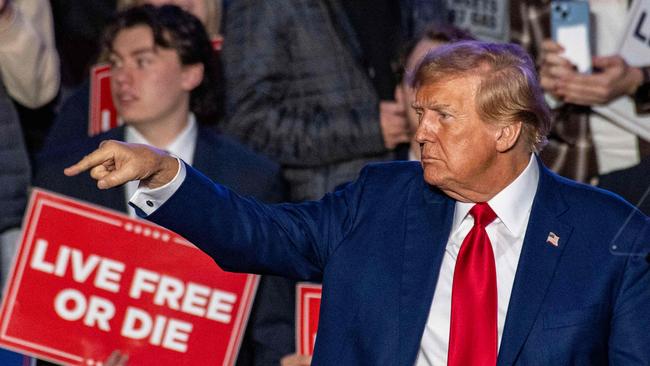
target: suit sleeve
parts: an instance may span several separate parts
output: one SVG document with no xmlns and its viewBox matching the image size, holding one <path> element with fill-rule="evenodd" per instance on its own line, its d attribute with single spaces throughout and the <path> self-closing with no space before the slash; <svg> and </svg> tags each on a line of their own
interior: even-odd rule
<svg viewBox="0 0 650 366">
<path fill-rule="evenodd" d="M 338 44 L 339 40 L 329 33 L 322 35 L 322 45 L 299 38 L 310 37 L 298 24 L 311 22 L 310 14 L 321 14 L 310 8 L 299 20 L 293 14 L 291 1 L 240 0 L 233 3 L 228 12 L 223 54 L 227 87 L 227 119 L 223 125 L 223 130 L 285 166 L 319 166 L 385 152 L 379 121 L 379 115 L 376 97 L 363 97 L 367 92 L 360 81 L 349 79 L 361 77 L 355 70 L 348 70 L 349 65 L 336 50 L 324 50 L 324 44 Z M 346 84 L 354 85 L 354 90 L 342 90 Z M 324 21 L 320 17 L 312 21 L 319 25 Z M 317 29 L 329 29 L 326 23 Z"/>
<path fill-rule="evenodd" d="M 253 199 L 241 197 L 223 186 L 214 183 L 197 171 L 188 166 L 185 181 L 171 198 L 147 218 L 160 225 L 170 229 L 183 236 L 209 255 L 225 270 L 229 271 L 277 275 L 301 280 L 320 281 L 328 259 L 355 224 L 355 218 L 366 174 L 365 169 L 358 181 L 342 190 L 328 195 L 320 201 L 297 204 L 285 204 L 267 205 Z"/>
<path fill-rule="evenodd" d="M 650 251 L 650 220 L 646 218 L 645 226 L 635 242 L 632 253 L 627 262 L 620 289 L 614 307 L 609 345 L 609 365 L 647 365 L 650 358 L 650 264 L 646 256 Z"/>
</svg>

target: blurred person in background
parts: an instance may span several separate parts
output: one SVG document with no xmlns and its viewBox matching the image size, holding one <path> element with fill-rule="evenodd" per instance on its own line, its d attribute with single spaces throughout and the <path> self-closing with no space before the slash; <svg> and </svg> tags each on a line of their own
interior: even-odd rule
<svg viewBox="0 0 650 366">
<path fill-rule="evenodd" d="M 59 85 L 59 59 L 54 45 L 51 10 L 48 3 L 35 0 L 0 0 L 0 153 L 3 157 L 0 161 L 0 212 L 0 274 L 4 284 L 16 248 L 23 212 L 26 204 L 27 190 L 30 180 L 30 163 L 19 116 L 16 107 L 39 108 L 52 101 L 58 93 Z M 24 129 L 36 130 L 39 126 L 33 120 L 23 120 Z"/>
<path fill-rule="evenodd" d="M 103 29 L 116 9 L 123 10 L 126 6 L 147 3 L 145 1 L 97 0 L 44 0 L 51 3 L 54 17 L 57 47 L 61 55 L 61 62 L 63 93 L 63 99 L 65 99 L 80 86 L 84 83 L 87 78 L 88 72 L 91 66 L 96 63 L 101 48 L 99 40 Z M 222 0 L 205 0 L 206 19 L 213 24 L 206 23 L 206 28 L 211 36 L 216 35 L 218 31 L 219 18 L 213 22 L 209 18 L 211 3 L 215 3 L 218 10 Z M 185 8 L 203 20 L 194 10 L 189 8 L 195 1 L 190 0 L 184 1 L 150 1 L 155 5 L 160 5 L 164 3 L 174 3 Z"/>
<path fill-rule="evenodd" d="M 53 100 L 58 93 L 60 81 L 59 66 L 59 59 L 54 42 L 51 10 L 48 3 L 34 0 L 0 0 L 0 75 L 10 97 L 22 105 L 31 108 L 38 108 Z"/>
<path fill-rule="evenodd" d="M 65 99 L 46 139 L 43 151 L 47 152 L 66 142 L 84 138 L 88 136 L 90 93 L 90 84 L 88 78 L 88 67 L 84 67 L 84 82 Z M 167 4 L 176 5 L 191 13 L 202 21 L 210 38 L 214 42 L 221 43 L 220 27 L 222 2 L 218 0 L 117 0 L 116 8 L 121 11 L 133 6 L 148 4 L 158 6 Z M 92 63 L 97 64 L 108 62 L 107 55 L 97 51 Z M 218 96 L 214 103 L 220 107 L 222 97 Z M 218 115 L 204 116 L 208 119 L 220 118 Z M 220 59 L 214 59 L 220 69 Z M 224 89 L 219 85 L 220 92 Z M 99 38 L 95 42 L 99 44 Z"/>
<path fill-rule="evenodd" d="M 595 68 L 593 75 L 579 74 L 570 62 L 561 56 L 562 48 L 550 38 L 550 25 L 551 3 L 545 0 L 511 2 L 510 20 L 512 41 L 522 45 L 535 57 L 540 68 L 541 83 L 554 109 L 553 124 L 548 146 L 539 155 L 549 167 L 560 174 L 579 181 L 595 183 L 597 176 L 634 166 L 650 153 L 648 142 L 621 128 L 612 120 L 592 110 L 592 106 L 605 104 L 625 95 L 633 96 L 636 107 L 636 114 L 650 112 L 648 87 L 642 88 L 643 78 L 640 68 L 632 68 L 617 54 L 620 38 L 624 31 L 629 2 L 625 0 L 590 1 L 592 24 L 593 54 L 597 56 L 592 61 Z M 645 185 L 650 184 L 650 178 L 646 178 Z"/>
<path fill-rule="evenodd" d="M 316 199 L 353 179 L 367 162 L 392 159 L 392 152 L 398 145 L 409 143 L 410 137 L 404 107 L 393 100 L 396 80 L 392 66 L 402 30 L 415 28 L 413 24 L 405 25 L 401 17 L 412 18 L 419 8 L 416 2 L 369 1 L 351 2 L 332 0 L 239 0 L 231 3 L 226 12 L 224 38 L 224 70 L 226 81 L 226 117 L 222 129 L 280 163 L 290 188 L 290 198 L 295 201 Z M 439 11 L 428 14 L 445 14 L 443 1 L 428 1 L 427 6 Z"/>
<path fill-rule="evenodd" d="M 158 6 L 167 5 L 175 5 L 192 14 L 198 18 L 203 24 L 210 39 L 221 38 L 220 30 L 222 10 L 222 0 L 117 0 L 117 10 L 121 11 L 133 6 L 137 6 L 147 4 Z"/>
<path fill-rule="evenodd" d="M 650 141 L 622 127 L 614 117 L 603 114 L 591 107 L 604 106 L 620 98 L 629 97 L 635 103 L 630 103 L 625 114 L 634 118 L 647 117 L 650 110 L 650 67 L 636 67 L 629 65 L 618 52 L 622 36 L 625 31 L 629 2 L 623 0 L 589 1 L 592 16 L 596 20 L 592 22 L 593 54 L 597 55 L 592 58 L 593 72 L 588 74 L 578 72 L 573 64 L 563 56 L 564 49 L 556 42 L 548 38 L 543 41 L 541 47 L 541 68 L 540 73 L 542 86 L 560 108 L 567 107 L 581 110 L 583 127 L 579 130 L 593 142 L 595 159 L 597 170 L 590 173 L 586 178 L 593 178 L 591 182 L 621 195 L 646 213 L 650 213 L 650 200 L 647 195 L 650 187 Z"/>
<path fill-rule="evenodd" d="M 62 102 L 86 80 L 90 66 L 96 61 L 100 50 L 100 39 L 102 31 L 116 9 L 116 0 L 86 0 L 82 1 L 68 0 L 52 0 L 46 1 L 38 0 L 39 3 L 49 2 L 52 6 L 56 44 L 61 60 L 61 98 Z"/>
</svg>

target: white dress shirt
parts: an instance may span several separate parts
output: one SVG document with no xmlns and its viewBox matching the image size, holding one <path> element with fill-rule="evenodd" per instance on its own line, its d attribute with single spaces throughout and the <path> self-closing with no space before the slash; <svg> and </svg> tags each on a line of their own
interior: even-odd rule
<svg viewBox="0 0 650 366">
<path fill-rule="evenodd" d="M 534 154 L 532 154 L 528 166 L 513 182 L 487 202 L 498 217 L 485 228 L 494 252 L 497 280 L 498 306 L 498 344 L 500 345 L 513 283 L 539 178 L 539 169 Z M 474 203 L 456 202 L 452 226 L 439 274 L 438 280 L 415 366 L 447 365 L 450 326 L 452 286 L 456 259 L 463 241 L 475 222 L 473 217 L 468 214 Z"/>
<path fill-rule="evenodd" d="M 188 122 L 186 126 L 172 142 L 163 149 L 169 153 L 191 165 L 192 166 L 198 132 L 198 128 L 194 114 L 190 113 L 188 117 Z M 125 135 L 125 142 L 141 144 L 152 145 L 147 139 L 132 126 L 127 125 Z M 132 181 L 125 184 L 125 198 L 127 202 L 136 194 L 139 185 L 139 181 Z M 135 210 L 130 206 L 128 206 L 130 216 L 135 217 Z M 175 187 L 174 191 L 178 188 L 184 179 L 184 174 L 178 183 Z M 144 201 L 141 200 L 145 207 L 150 208 L 147 204 L 147 198 L 143 195 Z M 136 206 L 143 206 L 142 204 L 138 205 L 136 202 Z M 154 211 L 151 209 L 148 214 Z"/>
</svg>

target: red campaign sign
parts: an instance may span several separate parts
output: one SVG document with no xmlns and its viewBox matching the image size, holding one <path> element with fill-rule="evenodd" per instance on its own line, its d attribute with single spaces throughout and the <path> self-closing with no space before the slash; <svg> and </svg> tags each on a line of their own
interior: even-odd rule
<svg viewBox="0 0 650 366">
<path fill-rule="evenodd" d="M 306 355 L 313 355 L 314 347 L 318 326 L 322 289 L 321 285 L 309 283 L 298 283 L 296 286 L 296 323 L 297 349 L 299 354 Z"/>
<path fill-rule="evenodd" d="M 108 64 L 100 64 L 92 67 L 90 74 L 90 90 L 88 134 L 91 136 L 107 131 L 122 124 L 122 121 L 118 117 L 116 109 L 114 105 L 111 93 L 111 66 Z"/>
<path fill-rule="evenodd" d="M 100 366 L 114 349 L 129 354 L 129 363 L 135 365 L 234 365 L 258 282 L 258 276 L 224 272 L 206 255 L 177 234 L 151 223 L 44 191 L 34 189 L 24 223 L 22 240 L 0 310 L 0 346 L 56 362 L 73 365 Z"/>
</svg>

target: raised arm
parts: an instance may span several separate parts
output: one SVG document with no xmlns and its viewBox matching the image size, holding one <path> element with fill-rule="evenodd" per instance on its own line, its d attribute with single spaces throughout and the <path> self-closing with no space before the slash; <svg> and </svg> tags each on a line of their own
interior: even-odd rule
<svg viewBox="0 0 650 366">
<path fill-rule="evenodd" d="M 99 189 L 106 189 L 119 186 L 129 181 L 140 181 L 142 186 L 149 188 L 158 188 L 170 182 L 176 175 L 179 169 L 178 160 L 165 152 L 146 145 L 132 144 L 111 140 L 106 140 L 101 143 L 99 148 L 75 164 L 65 169 L 64 173 L 68 176 L 73 176 L 89 170 L 92 178 L 98 181 L 97 185 Z"/>
<path fill-rule="evenodd" d="M 327 261 L 355 224 L 357 210 L 363 189 L 364 173 L 358 182 L 348 185 L 344 190 L 328 195 L 321 201 L 298 204 L 267 205 L 253 199 L 241 197 L 224 186 L 216 184 L 191 167 L 184 165 L 186 174 L 179 188 L 146 218 L 181 235 L 208 254 L 223 268 L 231 271 L 277 275 L 304 280 L 320 280 Z M 92 177 L 98 180 L 98 187 L 102 189 L 111 188 L 132 180 L 138 180 L 147 188 L 159 188 L 173 180 L 179 168 L 178 160 L 163 152 L 144 145 L 130 144 L 113 141 L 104 141 L 99 148 L 65 171 L 65 175 L 74 175 L 89 170 Z"/>
</svg>

